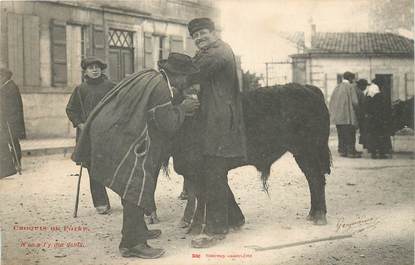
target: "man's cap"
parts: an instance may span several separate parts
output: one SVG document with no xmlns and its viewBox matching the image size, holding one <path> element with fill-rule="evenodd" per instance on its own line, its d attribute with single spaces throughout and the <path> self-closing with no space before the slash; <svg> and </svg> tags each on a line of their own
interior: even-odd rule
<svg viewBox="0 0 415 265">
<path fill-rule="evenodd" d="M 170 53 L 168 57 L 168 59 L 159 60 L 158 63 L 158 67 L 161 69 L 167 70 L 169 72 L 178 74 L 189 75 L 199 72 L 199 70 L 197 66 L 193 63 L 191 57 L 187 55 L 179 53 Z"/>
<path fill-rule="evenodd" d="M 96 57 L 86 57 L 88 58 L 84 58 L 81 63 L 81 67 L 84 71 L 89 65 L 95 64 L 100 65 L 98 66 L 102 69 L 106 69 L 107 68 L 107 64 L 105 63 L 100 59 Z"/>
<path fill-rule="evenodd" d="M 357 85 L 361 87 L 365 86 L 365 87 L 369 85 L 368 81 L 365 79 L 360 79 L 356 82 L 357 84 Z"/>
<path fill-rule="evenodd" d="M 355 77 L 355 74 L 351 72 L 347 71 L 343 74 L 343 78 L 347 80 L 352 79 L 356 78 Z"/>
<path fill-rule="evenodd" d="M 213 21 L 209 18 L 205 18 L 207 17 L 203 18 L 196 18 L 192 20 L 188 23 L 188 29 L 191 36 L 197 31 L 203 29 L 208 29 L 211 31 L 215 29 L 215 25 Z"/>
</svg>

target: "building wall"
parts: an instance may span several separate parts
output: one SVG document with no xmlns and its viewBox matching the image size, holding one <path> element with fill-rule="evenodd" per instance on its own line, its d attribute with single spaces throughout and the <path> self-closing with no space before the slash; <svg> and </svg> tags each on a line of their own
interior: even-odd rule
<svg viewBox="0 0 415 265">
<path fill-rule="evenodd" d="M 404 99 L 414 95 L 414 69 L 413 58 L 402 58 L 380 57 L 371 58 L 335 57 L 330 58 L 317 58 L 297 59 L 300 61 L 305 61 L 306 68 L 303 74 L 306 79 L 306 83 L 315 85 L 321 88 L 326 96 L 326 100 L 329 101 L 331 94 L 337 84 L 337 75 L 342 74 L 346 71 L 357 73 L 357 78 L 363 78 L 368 80 L 369 82 L 374 79 L 376 74 L 393 74 L 393 79 L 391 95 L 391 100 Z M 299 79 L 294 76 L 294 82 L 302 82 Z M 298 74 L 299 69 L 293 70 Z"/>
<path fill-rule="evenodd" d="M 0 65 L 8 67 L 14 72 L 13 79 L 18 85 L 22 93 L 28 138 L 65 137 L 74 136 L 74 129 L 66 117 L 65 108 L 71 92 L 81 81 L 82 76 L 80 66 L 81 56 L 96 55 L 108 62 L 109 55 L 108 32 L 112 28 L 132 32 L 133 40 L 133 57 L 134 71 L 156 66 L 158 38 L 164 36 L 164 59 L 170 51 L 180 51 L 192 55 L 196 50 L 188 33 L 186 23 L 191 19 L 198 16 L 210 16 L 217 22 L 218 13 L 209 0 L 145 0 L 143 1 L 64 1 L 60 2 L 14 1 L 0 1 Z M 65 77 L 57 83 L 58 77 L 64 73 Z M 81 36 L 87 39 L 82 47 Z M 146 57 L 145 49 L 150 50 L 150 55 Z M 103 38 L 102 43 L 95 43 L 99 38 Z M 54 48 L 58 51 L 57 56 L 53 55 Z M 57 27 L 61 32 L 56 31 Z"/>
</svg>

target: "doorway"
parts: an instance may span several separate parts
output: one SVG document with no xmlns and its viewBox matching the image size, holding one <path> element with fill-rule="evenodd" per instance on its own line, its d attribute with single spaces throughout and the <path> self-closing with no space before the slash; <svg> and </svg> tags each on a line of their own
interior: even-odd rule
<svg viewBox="0 0 415 265">
<path fill-rule="evenodd" d="M 381 90 L 384 94 L 386 98 L 389 107 L 390 105 L 391 107 L 392 85 L 393 87 L 392 79 L 393 81 L 393 75 L 391 74 L 375 74 L 375 78 L 378 82 L 379 86 Z"/>
<path fill-rule="evenodd" d="M 133 32 L 115 29 L 109 29 L 109 74 L 112 81 L 117 82 L 121 81 L 125 77 L 130 74 L 134 73 L 134 59 Z"/>
</svg>

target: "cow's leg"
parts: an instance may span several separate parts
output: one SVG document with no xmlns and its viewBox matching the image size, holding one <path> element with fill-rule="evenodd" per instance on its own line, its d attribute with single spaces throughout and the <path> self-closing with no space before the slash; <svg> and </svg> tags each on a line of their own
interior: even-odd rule
<svg viewBox="0 0 415 265">
<path fill-rule="evenodd" d="M 325 186 L 325 178 L 324 174 L 321 174 L 319 168 L 318 163 L 314 157 L 309 157 L 296 155 L 295 158 L 300 168 L 306 176 L 308 183 L 310 192 L 311 202 L 311 206 L 309 214 L 306 220 L 311 220 L 317 225 L 323 225 L 327 224 L 326 215 Z"/>
<path fill-rule="evenodd" d="M 187 201 L 183 216 L 179 225 L 179 226 L 183 228 L 188 227 L 191 223 L 193 219 L 195 213 L 196 203 L 196 191 L 194 185 L 193 180 L 185 177 L 185 181 L 186 185 L 185 187 L 187 192 Z"/>
<path fill-rule="evenodd" d="M 191 224 L 187 233 L 193 234 L 194 235 L 199 234 L 202 232 L 202 228 L 205 220 L 205 207 L 206 205 L 204 189 L 204 183 L 202 178 L 192 178 L 191 184 L 188 186 L 192 188 L 192 192 L 194 195 L 196 203 L 196 210 L 195 210 Z"/>
</svg>

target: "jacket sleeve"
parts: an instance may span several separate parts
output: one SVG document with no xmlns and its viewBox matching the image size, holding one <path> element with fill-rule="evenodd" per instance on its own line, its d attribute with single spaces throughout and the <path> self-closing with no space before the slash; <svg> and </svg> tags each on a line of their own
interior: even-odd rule
<svg viewBox="0 0 415 265">
<path fill-rule="evenodd" d="M 76 87 L 71 95 L 66 108 L 66 112 L 69 119 L 72 123 L 73 127 L 77 127 L 80 123 L 83 123 L 82 112 L 82 111 L 79 93 L 79 87 Z"/>
<path fill-rule="evenodd" d="M 174 134 L 181 126 L 184 120 L 185 116 L 185 111 L 181 105 L 172 105 L 169 89 L 162 81 L 161 84 L 156 87 L 152 93 L 150 97 L 150 102 L 148 110 L 148 117 L 149 121 L 152 121 L 159 130 L 170 135 Z"/>
<path fill-rule="evenodd" d="M 358 111 L 359 107 L 359 102 L 357 92 L 355 86 L 351 85 L 350 90 L 351 94 L 351 98 L 353 107 L 355 110 L 356 111 Z"/>
</svg>

